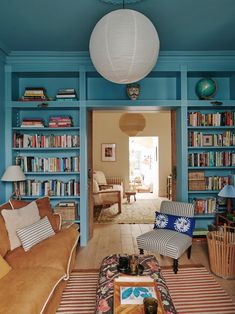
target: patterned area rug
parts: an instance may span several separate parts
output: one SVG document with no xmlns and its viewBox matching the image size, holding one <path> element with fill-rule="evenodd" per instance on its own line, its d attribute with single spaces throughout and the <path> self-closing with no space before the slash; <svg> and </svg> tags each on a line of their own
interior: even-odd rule
<svg viewBox="0 0 235 314">
<path fill-rule="evenodd" d="M 176 275 L 172 273 L 172 269 L 162 269 L 163 274 L 166 281 L 176 308 L 179 314 L 230 314 L 235 314 L 235 303 L 233 303 L 231 299 L 215 280 L 211 274 L 203 267 L 181 267 Z M 72 273 L 67 286 L 63 293 L 61 303 L 56 313 L 69 314 L 94 314 L 95 309 L 96 287 L 98 280 L 98 271 L 92 271 L 80 272 L 76 271 Z"/>
<path fill-rule="evenodd" d="M 161 201 L 166 198 L 158 198 L 156 199 L 138 199 L 134 202 L 132 199 L 130 204 L 125 201 L 122 205 L 122 213 L 118 214 L 118 208 L 117 203 L 107 208 L 103 208 L 99 214 L 95 215 L 95 223 L 110 223 L 119 224 L 123 223 L 138 224 L 150 224 L 154 223 L 155 215 L 155 211 L 160 209 Z"/>
</svg>

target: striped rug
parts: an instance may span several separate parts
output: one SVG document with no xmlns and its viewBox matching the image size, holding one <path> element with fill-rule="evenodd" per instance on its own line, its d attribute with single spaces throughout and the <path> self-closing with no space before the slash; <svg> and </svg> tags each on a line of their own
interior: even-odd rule
<svg viewBox="0 0 235 314">
<path fill-rule="evenodd" d="M 208 271 L 203 267 L 186 267 L 180 269 L 176 275 L 172 273 L 172 269 L 163 269 L 162 271 L 170 291 L 175 306 L 179 314 L 235 314 L 235 304 L 223 289 L 219 285 Z M 72 273 L 66 288 L 63 293 L 60 305 L 56 313 L 71 314 L 94 314 L 95 307 L 96 289 L 98 278 L 98 271 L 94 271 L 78 272 L 76 271 Z"/>
</svg>

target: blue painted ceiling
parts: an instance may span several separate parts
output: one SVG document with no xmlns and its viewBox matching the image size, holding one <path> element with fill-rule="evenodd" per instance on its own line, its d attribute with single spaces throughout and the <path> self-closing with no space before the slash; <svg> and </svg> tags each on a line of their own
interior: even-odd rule
<svg viewBox="0 0 235 314">
<path fill-rule="evenodd" d="M 0 0 L 0 49 L 8 51 L 88 51 L 90 34 L 95 25 L 102 16 L 113 10 L 122 8 L 122 5 L 114 5 L 105 3 L 98 0 Z M 141 12 L 151 19 L 157 30 L 160 38 L 161 47 L 160 51 L 212 51 L 235 50 L 235 0 L 143 0 L 142 2 L 131 4 L 125 4 L 125 8 L 136 10 Z"/>
</svg>

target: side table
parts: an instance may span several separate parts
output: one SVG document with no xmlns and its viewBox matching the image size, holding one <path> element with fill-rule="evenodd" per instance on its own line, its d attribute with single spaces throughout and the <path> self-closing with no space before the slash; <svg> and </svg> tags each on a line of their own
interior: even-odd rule
<svg viewBox="0 0 235 314">
<path fill-rule="evenodd" d="M 126 196 L 127 198 L 127 202 L 130 203 L 130 197 L 133 196 L 134 196 L 134 201 L 136 201 L 136 192 L 134 191 L 125 191 Z"/>
</svg>

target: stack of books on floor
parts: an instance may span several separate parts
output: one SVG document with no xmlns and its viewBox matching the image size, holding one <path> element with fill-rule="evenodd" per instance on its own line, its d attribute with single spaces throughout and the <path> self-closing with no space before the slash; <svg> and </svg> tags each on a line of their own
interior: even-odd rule
<svg viewBox="0 0 235 314">
<path fill-rule="evenodd" d="M 77 97 L 76 92 L 74 88 L 63 88 L 59 89 L 56 96 L 56 100 L 77 100 Z"/>
<path fill-rule="evenodd" d="M 60 127 L 72 127 L 73 125 L 72 118 L 69 116 L 52 116 L 54 117 L 50 117 L 49 122 L 49 127 L 53 128 Z"/>
<path fill-rule="evenodd" d="M 48 100 L 48 98 L 46 94 L 46 89 L 42 87 L 26 87 L 24 93 L 24 94 L 20 100 L 25 101 L 43 101 Z"/>
<path fill-rule="evenodd" d="M 27 127 L 31 128 L 40 127 L 44 127 L 44 123 L 43 119 L 37 118 L 25 118 L 22 120 L 21 127 Z"/>
</svg>

